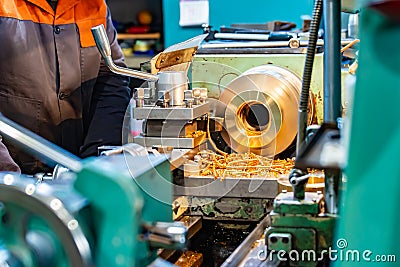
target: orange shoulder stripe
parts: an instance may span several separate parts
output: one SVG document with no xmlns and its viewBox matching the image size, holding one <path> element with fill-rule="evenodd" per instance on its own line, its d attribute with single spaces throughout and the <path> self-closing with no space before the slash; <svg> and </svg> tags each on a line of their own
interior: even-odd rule
<svg viewBox="0 0 400 267">
<path fill-rule="evenodd" d="M 29 2 L 22 0 L 6 0 L 2 2 L 0 9 L 0 16 L 3 17 L 12 18 L 20 20 L 28 20 L 37 23 L 49 24 L 53 24 L 54 18 L 52 14 L 41 8 Z M 50 6 L 49 7 L 51 10 Z"/>
<path fill-rule="evenodd" d="M 75 13 L 76 23 L 78 27 L 79 31 L 81 46 L 84 47 L 95 46 L 95 42 L 91 30 L 92 27 L 102 24 L 106 27 L 107 15 L 107 7 L 104 0 L 92 0 L 88 1 L 82 0 L 75 8 Z"/>
<path fill-rule="evenodd" d="M 77 23 L 76 24 L 79 30 L 80 39 L 82 48 L 96 45 L 91 32 L 91 28 L 100 24 L 106 25 L 107 11 L 107 7 L 104 0 L 59 0 L 55 16 L 53 11 L 46 0 L 3 0 L 0 6 L 0 17 L 14 18 L 14 19 L 31 21 L 37 23 L 53 25 L 53 23 L 57 25 Z"/>
</svg>

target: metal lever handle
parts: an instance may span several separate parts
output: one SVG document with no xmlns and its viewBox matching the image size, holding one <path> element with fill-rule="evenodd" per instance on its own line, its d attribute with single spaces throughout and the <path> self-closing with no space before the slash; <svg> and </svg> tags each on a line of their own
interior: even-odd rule
<svg viewBox="0 0 400 267">
<path fill-rule="evenodd" d="M 120 67 L 114 64 L 111 53 L 111 49 L 107 35 L 103 24 L 93 27 L 91 30 L 97 47 L 105 61 L 106 66 L 114 73 L 122 75 L 136 78 L 155 82 L 158 81 L 158 76 L 144 72 L 134 70 L 127 68 Z"/>
<path fill-rule="evenodd" d="M 295 198 L 299 200 L 303 200 L 305 197 L 305 192 L 307 183 L 310 176 L 306 171 L 300 169 L 294 168 L 289 175 L 289 181 L 292 185 L 294 196 Z"/>
<path fill-rule="evenodd" d="M 65 150 L 52 143 L 30 131 L 10 120 L 5 117 L 0 113 L 0 133 L 11 140 L 15 144 L 30 151 L 32 155 L 36 155 L 45 162 L 50 165 L 54 165 L 59 164 L 75 172 L 79 172 L 83 168 L 79 158 Z"/>
<path fill-rule="evenodd" d="M 165 222 L 157 222 L 152 225 L 147 224 L 143 224 L 144 232 L 141 236 L 142 240 L 149 242 L 150 246 L 156 248 L 162 248 L 175 250 L 184 249 L 186 245 L 187 239 L 187 229 L 182 222 L 173 222 L 169 223 Z"/>
<path fill-rule="evenodd" d="M 96 26 L 91 29 L 94 39 L 99 51 L 104 59 L 108 59 L 112 56 L 111 51 L 111 49 L 107 35 L 104 27 L 103 24 L 99 24 L 101 25 Z"/>
<path fill-rule="evenodd" d="M 310 174 L 308 174 L 298 177 L 292 178 L 290 181 L 292 185 L 298 185 L 304 183 L 306 183 L 310 176 Z"/>
</svg>

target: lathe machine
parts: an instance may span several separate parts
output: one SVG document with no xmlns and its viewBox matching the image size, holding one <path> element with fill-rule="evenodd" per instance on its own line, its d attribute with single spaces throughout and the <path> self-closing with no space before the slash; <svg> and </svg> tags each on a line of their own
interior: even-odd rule
<svg viewBox="0 0 400 267">
<path fill-rule="evenodd" d="M 375 42 L 374 36 L 398 38 L 398 22 L 391 17 L 396 1 L 364 1 L 361 51 L 357 85 L 354 97 L 354 109 L 347 90 L 348 71 L 341 69 L 340 48 L 354 40 L 340 40 L 340 27 L 331 22 L 340 15 L 340 2 L 331 0 L 316 1 L 311 31 L 318 29 L 318 19 L 324 6 L 325 38 L 323 43 L 310 36 L 305 45 L 297 38 L 281 41 L 256 40 L 243 42 L 208 39 L 209 33 L 169 49 L 155 57 L 146 68 L 153 73 L 145 73 L 119 68 L 113 64 L 105 35 L 101 26 L 92 30 L 99 49 L 112 71 L 148 80 L 136 92 L 134 104 L 127 113 L 128 125 L 132 119 L 144 121 L 141 136 L 127 136 L 125 146 L 102 151 L 102 157 L 83 161 L 0 116 L 0 132 L 50 165 L 60 164 L 50 179 L 6 173 L 0 174 L 0 264 L 6 266 L 174 266 L 242 266 L 350 266 L 369 261 L 361 254 L 366 251 L 385 256 L 387 267 L 400 256 L 396 247 L 396 194 L 398 165 L 383 165 L 395 157 L 398 142 L 393 133 L 394 125 L 378 119 L 381 127 L 370 129 L 370 108 L 376 97 L 375 88 L 383 83 L 382 92 L 391 96 L 399 75 L 388 51 L 388 42 Z M 305 65 L 309 64 L 309 50 L 315 51 L 308 97 L 304 98 Z M 343 134 L 340 108 L 349 108 L 351 135 Z M 397 97 L 387 97 L 389 117 L 394 117 Z M 335 250 L 345 255 L 351 254 L 352 258 L 332 258 L 324 252 Z M 345 165 L 341 155 L 348 155 L 348 171 L 344 177 L 340 172 Z M 387 134 L 387 144 L 377 145 L 376 136 Z M 382 206 L 372 196 L 385 196 L 389 201 Z M 303 107 L 306 111 L 303 128 L 298 125 Z M 345 195 L 342 204 L 338 204 L 339 184 Z M 348 154 L 342 141 L 351 138 Z M 363 153 L 367 140 L 373 154 Z M 377 176 L 385 176 L 385 183 L 376 183 Z M 343 7 L 354 10 L 349 1 L 344 1 Z M 385 216 L 371 216 L 374 210 L 381 212 Z M 308 259 L 299 259 L 294 256 L 308 254 Z M 317 128 L 305 126 L 312 124 L 323 124 Z M 214 237 L 214 243 L 210 245 L 208 237 Z M 298 142 L 298 135 L 304 135 L 302 142 Z M 316 49 L 306 49 L 314 44 Z"/>
</svg>

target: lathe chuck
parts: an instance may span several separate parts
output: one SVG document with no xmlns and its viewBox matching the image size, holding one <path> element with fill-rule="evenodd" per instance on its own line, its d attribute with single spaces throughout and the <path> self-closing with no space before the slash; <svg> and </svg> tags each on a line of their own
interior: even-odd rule
<svg viewBox="0 0 400 267">
<path fill-rule="evenodd" d="M 297 123 L 298 117 L 297 113 L 301 86 L 301 79 L 290 71 L 284 68 L 271 65 L 263 65 L 250 69 L 229 83 L 226 88 L 222 93 L 219 100 L 222 104 L 217 110 L 217 116 L 223 117 L 225 129 L 222 133 L 225 142 L 234 150 L 239 153 L 252 152 L 266 156 L 273 156 L 285 150 L 293 141 L 297 133 Z"/>
</svg>

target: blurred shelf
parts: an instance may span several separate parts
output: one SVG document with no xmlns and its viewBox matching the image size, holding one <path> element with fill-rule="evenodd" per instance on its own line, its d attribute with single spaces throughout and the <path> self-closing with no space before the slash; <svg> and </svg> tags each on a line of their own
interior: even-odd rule
<svg viewBox="0 0 400 267">
<path fill-rule="evenodd" d="M 128 67 L 136 69 L 140 69 L 140 64 L 147 61 L 152 60 L 150 59 L 154 56 L 146 55 L 128 55 L 130 56 L 125 56 L 125 62 Z"/>
<path fill-rule="evenodd" d="M 161 35 L 159 32 L 154 32 L 156 33 L 148 33 L 134 34 L 122 33 L 118 33 L 117 38 L 118 40 L 135 39 L 160 39 Z"/>
</svg>

